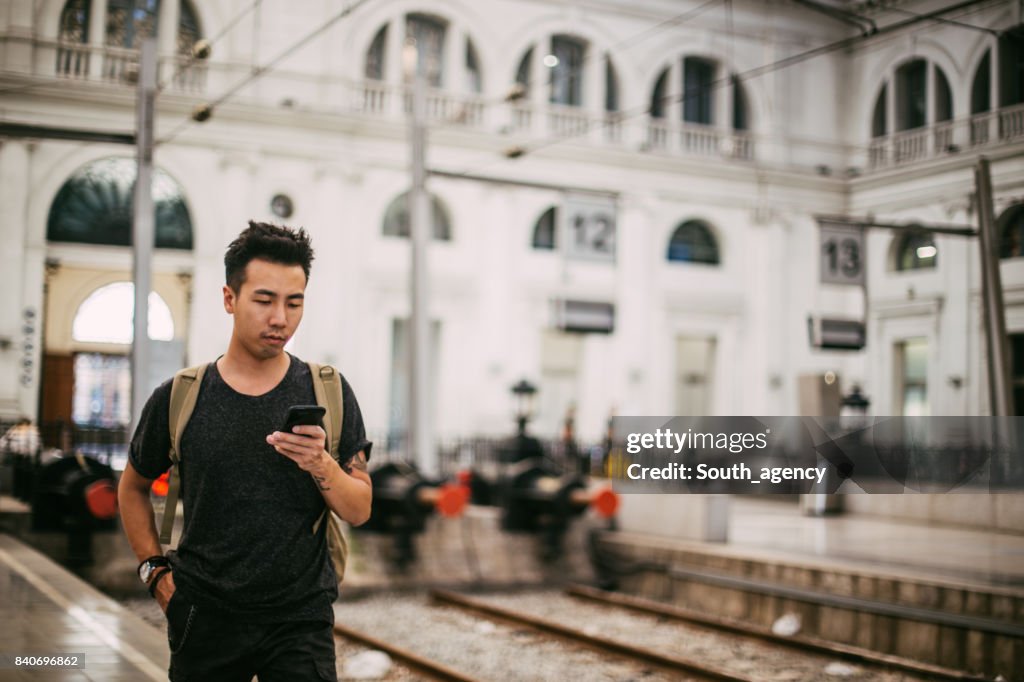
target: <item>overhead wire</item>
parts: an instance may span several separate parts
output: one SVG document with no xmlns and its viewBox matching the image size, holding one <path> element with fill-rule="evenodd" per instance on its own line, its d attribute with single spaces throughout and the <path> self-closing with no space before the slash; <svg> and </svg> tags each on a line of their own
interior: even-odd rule
<svg viewBox="0 0 1024 682">
<path fill-rule="evenodd" d="M 370 0 L 355 0 L 321 25 L 307 34 L 284 50 L 264 65 L 254 67 L 248 75 L 223 93 L 216 99 L 206 105 L 210 111 L 234 96 L 237 92 L 254 80 L 273 70 L 279 63 L 290 56 L 330 28 L 339 21 L 355 11 Z M 188 127 L 197 121 L 190 117 L 181 123 L 168 134 L 156 140 L 155 145 L 167 144 Z"/>
<path fill-rule="evenodd" d="M 712 92 L 723 86 L 731 86 L 734 81 L 740 82 L 792 66 L 812 58 L 847 48 L 866 40 L 870 40 L 923 20 L 930 20 L 936 14 L 952 12 L 998 1 L 994 0 L 968 0 L 930 14 L 916 15 L 910 19 L 885 26 L 870 36 L 858 35 L 841 39 L 741 72 L 727 75 L 711 82 L 707 87 L 708 92 Z M 517 159 L 527 154 L 555 146 L 588 134 L 593 130 L 602 130 L 613 124 L 617 124 L 651 112 L 655 101 L 602 118 L 595 126 L 583 126 L 580 131 L 552 137 L 533 144 L 517 148 L 513 158 Z M 664 96 L 657 101 L 661 104 L 679 104 L 692 95 L 695 89 L 690 88 L 678 94 Z M 446 172 L 447 176 L 467 176 L 477 173 L 482 169 L 507 160 L 507 158 L 499 158 L 463 172 Z M 868 146 L 839 144 L 838 146 L 850 149 L 867 150 Z"/>
<path fill-rule="evenodd" d="M 651 36 L 669 27 L 684 24 L 702 14 L 725 0 L 707 0 L 698 6 L 664 20 L 637 33 L 609 46 L 604 54 L 609 53 L 614 50 L 623 50 L 628 49 Z M 514 84 L 522 86 L 524 92 L 529 92 L 533 86 L 548 87 L 554 82 L 555 73 L 553 68 L 549 68 L 547 76 L 542 84 L 535 84 L 531 76 L 523 83 Z M 577 77 L 589 61 L 601 56 L 591 49 L 579 63 L 570 67 L 569 77 Z M 508 94 L 503 96 L 489 99 L 484 98 L 477 103 L 486 106 L 490 104 L 498 104 L 509 100 Z M 528 49 L 536 49 L 536 43 Z"/>
<path fill-rule="evenodd" d="M 263 0 L 255 0 L 249 6 L 240 12 L 227 23 L 215 37 L 204 40 L 210 46 L 214 45 L 239 23 L 243 18 L 261 5 Z M 189 54 L 189 58 L 178 64 L 176 69 L 166 81 L 160 83 L 157 88 L 158 92 L 163 91 L 169 83 L 173 83 L 178 76 L 197 62 L 202 60 L 193 52 Z"/>
</svg>

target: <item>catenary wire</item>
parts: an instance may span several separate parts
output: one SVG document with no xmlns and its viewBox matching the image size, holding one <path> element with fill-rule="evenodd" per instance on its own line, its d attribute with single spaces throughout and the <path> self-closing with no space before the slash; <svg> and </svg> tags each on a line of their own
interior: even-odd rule
<svg viewBox="0 0 1024 682">
<path fill-rule="evenodd" d="M 870 36 L 857 35 L 845 38 L 792 55 L 788 57 L 721 78 L 716 79 L 709 84 L 708 91 L 714 91 L 720 87 L 732 85 L 734 78 L 739 81 L 757 77 L 797 64 L 812 58 L 850 47 L 860 42 L 872 39 L 919 21 L 934 18 L 927 15 L 917 15 L 910 19 L 883 27 L 876 33 Z M 515 158 L 570 141 L 584 135 L 590 134 L 593 129 L 602 130 L 613 123 L 618 124 L 645 114 L 649 113 L 654 102 L 618 112 L 613 116 L 603 118 L 594 126 L 583 126 L 579 132 L 549 138 L 534 144 L 521 146 Z M 462 172 L 445 173 L 450 176 L 471 175 L 509 159 L 498 158 Z M 1000 1 L 998 0 L 969 0 L 939 11 L 949 12 Z M 684 91 L 683 93 L 663 96 L 659 101 L 663 104 L 680 103 L 693 92 Z M 863 145 L 838 145 L 846 148 L 864 150 L 870 148 Z M 950 120 L 950 124 L 964 119 Z"/>
<path fill-rule="evenodd" d="M 226 24 L 216 36 L 207 40 L 210 46 L 214 45 L 239 23 L 242 19 L 261 5 L 263 0 L 255 0 L 250 5 L 235 16 Z M 162 91 L 180 75 L 184 71 L 200 60 L 191 54 L 188 59 L 178 64 L 175 70 L 167 80 L 159 84 L 157 90 Z"/>
<path fill-rule="evenodd" d="M 271 71 L 282 61 L 293 54 L 341 20 L 369 1 L 367 0 L 356 0 L 350 4 L 311 32 L 307 34 L 280 53 L 264 65 L 253 68 L 250 74 L 237 83 L 207 105 L 211 110 L 228 100 L 249 83 Z M 180 124 L 168 134 L 155 142 L 156 145 L 167 144 L 194 122 L 190 117 Z"/>
</svg>

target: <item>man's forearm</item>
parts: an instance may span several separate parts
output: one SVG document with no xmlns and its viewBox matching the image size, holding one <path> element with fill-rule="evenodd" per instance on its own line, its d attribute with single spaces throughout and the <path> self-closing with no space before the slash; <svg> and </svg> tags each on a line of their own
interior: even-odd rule
<svg viewBox="0 0 1024 682">
<path fill-rule="evenodd" d="M 140 561 L 149 557 L 162 554 L 162 550 L 157 532 L 153 507 L 149 497 L 149 491 L 142 492 L 137 489 L 122 485 L 118 489 L 118 499 L 122 523 L 132 549 Z"/>
<path fill-rule="evenodd" d="M 329 508 L 345 521 L 353 525 L 360 525 L 369 519 L 372 500 L 372 490 L 370 480 L 365 468 L 365 457 L 359 452 L 354 458 L 350 473 L 344 471 L 327 455 L 324 465 L 310 472 Z"/>
</svg>

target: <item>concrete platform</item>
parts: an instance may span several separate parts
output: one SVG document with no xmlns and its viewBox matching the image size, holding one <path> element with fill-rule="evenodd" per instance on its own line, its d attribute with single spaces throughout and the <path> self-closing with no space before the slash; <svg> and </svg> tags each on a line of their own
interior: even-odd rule
<svg viewBox="0 0 1024 682">
<path fill-rule="evenodd" d="M 1024 588 L 1024 534 L 1019 534 L 944 524 L 918 522 L 847 513 L 836 516 L 814 517 L 803 515 L 794 503 L 767 498 L 733 497 L 730 503 L 728 546 L 780 552 L 789 557 L 808 556 L 862 564 L 891 573 L 910 573 L 917 576 L 925 575 L 983 587 Z M 946 498 L 968 497 L 951 495 Z"/>
<path fill-rule="evenodd" d="M 1024 680 L 1024 536 L 983 530 L 921 524 L 861 516 L 808 517 L 791 501 L 737 497 L 729 500 L 728 542 L 715 543 L 684 540 L 657 533 L 658 523 L 651 524 L 651 533 L 603 533 L 599 545 L 614 560 L 609 562 L 623 592 L 743 621 L 766 629 L 784 614 L 798 616 L 804 634 L 948 667 L 1013 680 Z"/>
<path fill-rule="evenodd" d="M 84 654 L 84 668 L 58 670 L 33 668 L 0 667 L 0 680 L 16 682 L 65 681 L 122 682 L 145 680 L 166 680 L 169 657 L 166 635 L 46 557 L 7 534 L 0 534 L 0 617 L 0 652 L 5 658 L 16 655 L 50 655 Z"/>
</svg>

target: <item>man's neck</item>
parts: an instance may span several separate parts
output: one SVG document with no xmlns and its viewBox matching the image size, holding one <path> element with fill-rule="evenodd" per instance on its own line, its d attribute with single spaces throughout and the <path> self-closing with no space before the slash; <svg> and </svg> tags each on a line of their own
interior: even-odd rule
<svg viewBox="0 0 1024 682">
<path fill-rule="evenodd" d="M 261 394 L 278 383 L 287 372 L 290 365 L 290 356 L 286 351 L 269 358 L 262 358 L 252 355 L 233 337 L 226 352 L 217 362 L 217 367 L 220 374 L 232 387 L 241 392 Z"/>
</svg>

